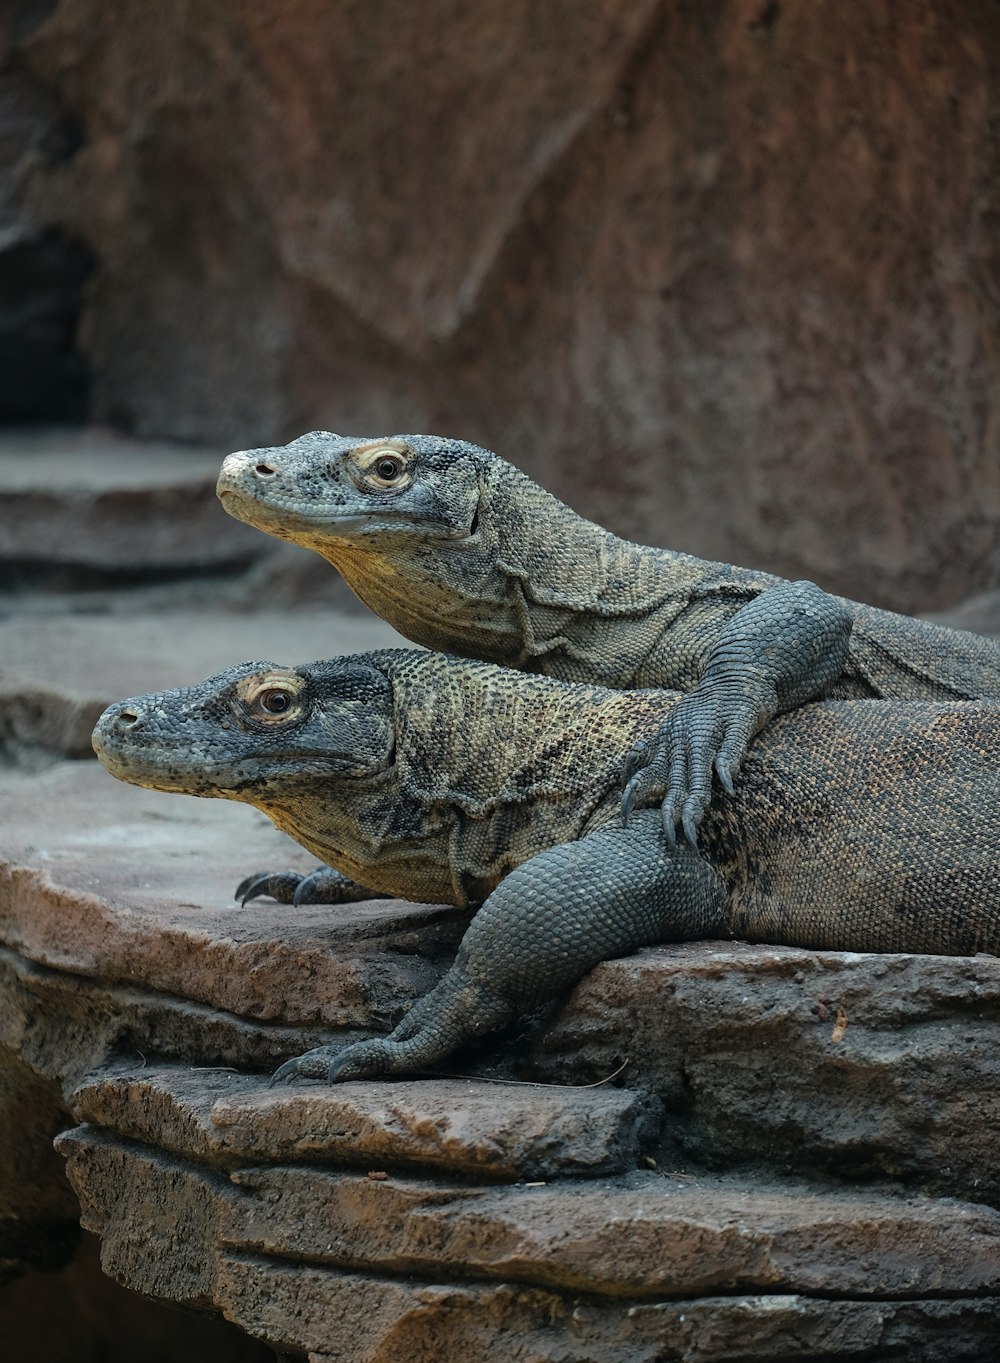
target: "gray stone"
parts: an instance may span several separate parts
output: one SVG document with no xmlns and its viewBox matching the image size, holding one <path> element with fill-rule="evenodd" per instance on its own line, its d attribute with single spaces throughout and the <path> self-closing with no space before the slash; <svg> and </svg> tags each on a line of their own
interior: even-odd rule
<svg viewBox="0 0 1000 1363">
<path fill-rule="evenodd" d="M 33 778 L 9 776 L 0 785 L 0 813 L 7 836 L 0 860 L 0 940 L 33 963 L 112 984 L 142 987 L 247 1018 L 329 1028 L 385 1027 L 438 979 L 469 917 L 460 911 L 385 899 L 341 907 L 315 906 L 299 911 L 261 899 L 241 908 L 232 898 L 237 882 L 256 868 L 311 869 L 316 863 L 254 810 L 215 800 L 196 801 L 124 786 L 94 763 L 60 764 Z"/>
<path fill-rule="evenodd" d="M 1000 1320 L 1000 1299 L 991 1292 L 1000 1264 L 993 1214 L 955 1204 L 856 1195 L 854 1232 L 821 1194 L 748 1188 L 708 1178 L 678 1188 L 652 1175 L 566 1188 L 442 1186 L 391 1177 L 333 1176 L 305 1169 L 242 1170 L 227 1185 L 206 1172 L 84 1127 L 60 1137 L 87 1226 L 101 1233 L 105 1270 L 139 1291 L 187 1305 L 214 1303 L 251 1333 L 280 1348 L 306 1351 L 311 1358 L 396 1363 L 399 1358 L 473 1363 L 510 1356 L 603 1363 L 850 1359 L 905 1344 L 907 1360 L 982 1359 Z M 794 1290 L 800 1275 L 813 1287 L 826 1264 L 821 1296 Z M 954 1287 L 983 1293 L 978 1300 L 947 1300 Z M 925 1286 L 943 1290 L 941 1298 L 905 1299 Z M 765 1287 L 751 1294 L 737 1286 L 745 1277 Z"/>
<path fill-rule="evenodd" d="M 68 162 L 38 168 L 30 186 L 40 217 L 84 238 L 98 260 L 84 326 L 97 417 L 151 435 L 233 447 L 274 443 L 313 428 L 373 434 L 425 428 L 490 444 L 620 533 L 784 573 L 900 609 L 942 607 L 1000 581 L 1000 526 L 996 145 L 1000 27 L 987 0 L 943 6 L 817 5 L 746 0 L 722 6 L 568 0 L 486 7 L 466 0 L 434 0 L 433 22 L 414 4 L 261 0 L 252 6 L 133 5 L 121 0 L 62 0 L 28 43 L 24 63 L 80 123 L 80 149 Z"/>
<path fill-rule="evenodd" d="M 216 452 L 175 445 L 139 443 L 106 432 L 23 430 L 6 434 L 0 444 L 0 487 L 4 499 L 0 520 L 0 558 L 23 572 L 113 573 L 127 578 L 149 573 L 205 571 L 244 566 L 267 552 L 266 540 L 220 513 L 214 492 L 220 457 Z"/>
<path fill-rule="evenodd" d="M 452 1079 L 354 1083 L 350 1085 L 268 1089 L 263 1082 L 221 1073 L 154 1070 L 105 1075 L 83 1084 L 71 1097 L 76 1117 L 118 1131 L 124 1136 L 225 1167 L 263 1160 L 311 1160 L 341 1165 L 416 1167 L 461 1175 L 504 1179 L 593 1176 L 635 1167 L 641 1144 L 655 1130 L 656 1104 L 636 1093 L 612 1088 L 580 1089 L 515 1084 L 499 1090 L 488 1081 Z"/>
<path fill-rule="evenodd" d="M 657 1093 L 667 1106 L 666 1130 L 688 1156 L 728 1164 L 752 1161 L 824 1170 L 851 1177 L 891 1176 L 990 1202 L 1000 1201 L 1000 1170 L 991 1133 L 1000 1117 L 1000 960 L 991 956 L 947 957 L 814 952 L 736 943 L 692 943 L 652 950 L 600 965 L 576 988 L 552 1026 L 540 1037 L 529 1072 L 535 1077 L 586 1082 L 603 1077 L 628 1060 L 622 1082 Z"/>
</svg>

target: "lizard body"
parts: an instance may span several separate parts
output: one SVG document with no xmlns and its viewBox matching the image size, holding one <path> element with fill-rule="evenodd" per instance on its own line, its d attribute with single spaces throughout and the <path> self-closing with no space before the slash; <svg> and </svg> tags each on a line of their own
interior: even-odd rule
<svg viewBox="0 0 1000 1363">
<path fill-rule="evenodd" d="M 387 651 L 289 669 L 266 663 L 244 663 L 193 687 L 136 698 L 108 708 L 94 732 L 97 754 L 112 774 L 141 785 L 249 802 L 350 880 L 350 898 L 376 892 L 463 905 L 482 902 L 444 979 L 386 1038 L 299 1058 L 286 1072 L 344 1077 L 421 1067 L 569 985 L 599 960 L 656 942 L 719 936 L 853 951 L 1000 952 L 1000 707 L 936 703 L 881 705 L 829 702 L 803 707 L 771 723 L 752 748 L 730 799 L 707 811 L 699 852 L 656 836 L 658 813 L 645 808 L 624 828 L 616 817 L 623 757 L 636 735 L 677 706 L 677 693 L 649 690 L 630 693 L 557 681 L 434 654 Z"/>
<path fill-rule="evenodd" d="M 417 435 L 361 440 L 316 431 L 282 447 L 238 452 L 226 458 L 218 492 L 229 514 L 320 554 L 336 567 L 360 599 L 407 637 L 424 646 L 558 678 L 620 688 L 669 687 L 689 694 L 646 744 L 626 799 L 626 810 L 660 787 L 668 837 L 681 820 L 691 842 L 710 798 L 713 764 L 727 790 L 754 733 L 771 717 L 817 696 L 938 700 L 1000 697 L 1000 646 L 983 636 L 952 630 L 828 595 L 814 585 L 625 541 L 579 516 L 500 457 L 467 442 Z"/>
</svg>

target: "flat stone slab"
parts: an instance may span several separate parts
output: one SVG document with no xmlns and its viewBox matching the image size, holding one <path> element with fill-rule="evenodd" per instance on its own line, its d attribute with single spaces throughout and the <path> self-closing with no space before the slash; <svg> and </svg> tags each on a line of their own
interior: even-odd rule
<svg viewBox="0 0 1000 1363">
<path fill-rule="evenodd" d="M 635 1167 L 642 1141 L 656 1130 L 657 1105 L 638 1093 L 612 1088 L 581 1089 L 510 1084 L 499 1088 L 488 1081 L 452 1079 L 350 1082 L 342 1084 L 269 1088 L 260 1079 L 217 1072 L 155 1067 L 141 1072 L 104 1075 L 83 1084 L 72 1096 L 73 1110 L 78 1119 L 185 1156 L 230 1168 L 260 1161 L 303 1160 L 362 1167 L 419 1167 L 461 1175 L 508 1179 L 605 1174 Z"/>
<path fill-rule="evenodd" d="M 410 1177 L 381 1169 L 359 1174 L 289 1165 L 236 1169 L 226 1182 L 202 1167 L 84 1125 L 58 1138 L 88 1227 L 102 1235 L 104 1267 L 135 1290 L 189 1304 L 211 1300 L 251 1333 L 320 1358 L 442 1357 L 455 1360 L 505 1358 L 513 1340 L 527 1357 L 617 1360 L 841 1357 L 900 1341 L 896 1323 L 937 1321 L 989 1338 L 987 1326 L 996 1322 L 1000 1273 L 1000 1214 L 987 1209 L 884 1192 L 833 1192 L 704 1174 L 689 1178 L 638 1172 L 592 1181 L 483 1186 Z M 571 1352 L 578 1329 L 593 1352 Z M 684 1329 L 690 1310 L 699 1331 Z"/>
<path fill-rule="evenodd" d="M 382 621 L 371 615 L 354 615 L 333 609 L 241 611 L 191 607 L 144 614 L 19 614 L 0 620 L 0 747 L 15 756 L 27 749 L 77 758 L 92 757 L 90 736 L 99 714 L 113 701 L 141 693 L 192 684 L 236 662 L 259 658 L 292 665 L 325 657 L 389 647 L 412 647 Z"/>
<path fill-rule="evenodd" d="M 380 1168 L 367 1175 L 285 1165 L 234 1170 L 226 1187 L 208 1180 L 194 1165 L 126 1144 L 87 1124 L 59 1137 L 58 1149 L 69 1158 L 74 1185 L 84 1204 L 120 1217 L 126 1209 L 139 1222 L 150 1202 L 189 1220 L 185 1179 L 218 1198 L 219 1221 L 205 1230 L 217 1239 L 205 1252 L 226 1249 L 347 1268 L 425 1277 L 469 1276 L 628 1298 L 701 1296 L 728 1291 L 796 1291 L 862 1298 L 995 1294 L 1000 1288 L 1000 1212 L 967 1204 L 880 1192 L 819 1189 L 701 1173 L 685 1177 L 634 1171 L 594 1183 L 577 1180 L 490 1186 L 414 1178 Z M 106 1234 L 106 1220 L 88 1226 Z"/>
<path fill-rule="evenodd" d="M 337 1028 L 379 1029 L 401 1014 L 408 1002 L 434 985 L 469 916 L 452 909 L 380 899 L 354 905 L 289 907 L 258 899 L 242 908 L 232 898 L 237 882 L 256 868 L 312 869 L 316 862 L 251 807 L 149 791 L 117 782 L 95 763 L 63 763 L 33 777 L 8 775 L 0 786 L 0 820 L 6 831 L 0 862 L 0 940 L 30 962 L 113 984 L 142 986 L 252 1019 Z"/>
<path fill-rule="evenodd" d="M 201 570 L 248 563 L 268 553 L 267 539 L 221 512 L 214 489 L 224 451 L 197 450 L 187 446 L 134 441 L 107 431 L 82 429 L 26 431 L 6 432 L 0 439 L 0 561 L 48 570 L 57 565 L 127 573 Z"/>
<path fill-rule="evenodd" d="M 1000 1123 L 1000 959 L 987 955 L 960 957 L 822 952 L 723 941 L 664 946 L 600 964 L 579 984 L 558 1016 L 539 1038 L 527 1074 L 536 1078 L 587 1083 L 613 1072 L 626 1062 L 621 1082 L 659 1094 L 669 1114 L 668 1125 L 682 1156 L 734 1164 L 753 1161 L 829 1170 L 841 1177 L 899 1177 L 957 1194 L 1000 1203 L 1000 1160 L 993 1135 Z"/>
</svg>

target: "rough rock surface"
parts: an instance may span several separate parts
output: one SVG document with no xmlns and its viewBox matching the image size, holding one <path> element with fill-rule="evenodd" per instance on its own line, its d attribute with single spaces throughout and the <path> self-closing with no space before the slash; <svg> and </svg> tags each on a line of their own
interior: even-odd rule
<svg viewBox="0 0 1000 1363">
<path fill-rule="evenodd" d="M 992 0 L 903 5 L 817 5 L 808 0 L 735 0 L 709 7 L 658 0 L 559 0 L 548 5 L 439 0 L 427 6 L 270 0 L 244 6 L 61 0 L 25 38 L 20 61 L 79 125 L 79 149 L 31 176 L 31 203 L 40 220 L 82 237 L 99 262 L 86 305 L 85 347 L 95 372 L 94 415 L 146 434 L 233 445 L 272 443 L 315 427 L 366 433 L 429 428 L 482 440 L 628 535 L 797 576 L 898 609 L 942 607 L 1000 580 L 998 176 L 1000 20 Z"/>
<path fill-rule="evenodd" d="M 400 1081 L 266 1088 L 265 1077 L 282 1060 L 326 1039 L 386 1030 L 444 971 L 468 917 L 453 910 L 384 900 L 338 908 L 234 904 L 235 883 L 260 865 L 307 868 L 312 861 L 249 807 L 137 790 L 83 760 L 90 715 L 112 697 L 201 677 L 239 656 L 293 661 L 392 642 L 381 623 L 329 609 L 289 611 L 285 568 L 267 556 L 241 571 L 223 548 L 209 561 L 184 536 L 212 502 L 209 485 L 167 472 L 118 475 L 135 447 L 117 446 L 112 467 L 59 437 L 46 485 L 14 459 L 0 483 L 0 532 L 20 555 L 18 479 L 64 520 L 63 564 L 90 565 L 75 584 L 24 564 L 0 625 L 0 732 L 20 766 L 0 772 L 0 1277 L 23 1275 L 0 1293 L 0 1328 L 12 1350 L 65 1363 L 124 1363 L 170 1357 L 257 1360 L 278 1353 L 322 1363 L 494 1363 L 515 1355 L 542 1363 L 848 1363 L 992 1360 L 1000 1330 L 1000 1190 L 995 1149 L 1000 964 L 996 960 L 812 953 L 731 943 L 689 944 L 604 964 L 552 1009 L 450 1062 L 448 1072 Z M 143 1312 L 135 1290 L 166 1305 L 224 1314 L 246 1333 L 234 1336 Z M 83 1223 L 100 1235 L 104 1272 L 135 1291 L 116 1299 L 109 1279 L 97 1284 L 88 1243 L 70 1265 Z M 105 550 L 149 565 L 137 578 L 110 564 Z M 143 560 L 144 540 L 177 551 L 171 562 Z M 133 501 L 134 525 L 116 513 L 118 491 Z"/>
<path fill-rule="evenodd" d="M 162 608 L 154 614 L 126 615 L 118 613 L 101 615 L 15 614 L 0 620 L 0 758 L 29 767 L 62 757 L 92 758 L 91 734 L 98 715 L 114 700 L 167 686 L 192 684 L 236 661 L 259 658 L 290 665 L 337 653 L 403 645 L 405 641 L 381 621 L 361 615 L 349 616 L 326 609 L 289 613 L 275 609 L 236 613 L 186 605 Z M 63 663 L 54 669 L 55 656 Z"/>
<path fill-rule="evenodd" d="M 660 1094 L 670 1113 L 669 1133 L 685 1155 L 728 1166 L 751 1160 L 854 1177 L 891 1176 L 937 1189 L 1000 1202 L 1000 1168 L 992 1152 L 994 1123 L 1000 1120 L 1000 959 L 984 955 L 968 958 L 814 952 L 728 943 L 696 943 L 649 951 L 598 966 L 574 992 L 570 1004 L 540 1040 L 534 1052 L 532 1073 L 540 1078 L 592 1082 L 629 1061 L 622 1082 Z"/>
<path fill-rule="evenodd" d="M 77 329 L 84 302 L 84 287 L 94 265 L 94 255 L 77 235 L 56 225 L 48 214 L 32 211 L 29 186 L 34 176 L 57 172 L 74 155 L 81 142 L 81 128 L 61 105 L 58 96 L 23 67 L 18 49 L 51 7 L 50 0 L 9 0 L 0 13 L 0 421 L 79 420 L 87 413 L 90 370 L 77 345 Z"/>
<path fill-rule="evenodd" d="M 0 525 L 0 555 L 15 572 L 43 574 L 126 575 L 132 579 L 155 573 L 194 573 L 244 566 L 264 552 L 253 532 L 221 515 L 213 493 L 219 465 L 218 453 L 165 444 L 138 444 L 104 432 L 16 431 L 0 440 L 0 483 L 6 503 Z"/>
<path fill-rule="evenodd" d="M 273 1348 L 330 1360 L 495 1359 L 514 1346 L 539 1359 L 604 1361 L 899 1358 L 985 1358 L 1000 1321 L 1000 1200 L 992 1140 L 998 964 L 991 959 L 873 957 L 709 943 L 655 950 L 597 968 L 534 1039 L 528 1072 L 551 1074 L 555 1087 L 495 1084 L 496 1055 L 462 1057 L 467 1076 L 268 1090 L 262 1072 L 325 1035 L 383 1028 L 442 970 L 465 920 L 454 911 L 386 902 L 331 908 L 231 904 L 231 888 L 251 860 L 304 859 L 250 809 L 124 788 L 91 763 L 65 763 L 0 785 L 7 836 L 0 881 L 0 1049 L 24 1083 L 45 1087 L 42 1128 L 9 1121 L 14 1159 L 45 1168 L 56 1216 L 68 1224 L 65 1183 L 51 1184 L 51 1138 L 57 1131 L 86 1227 L 101 1234 L 104 1269 L 127 1286 L 167 1302 L 218 1310 Z M 605 1078 L 627 1054 L 626 1087 L 572 1087 Z M 61 822 L 40 828 L 56 797 Z"/>
</svg>

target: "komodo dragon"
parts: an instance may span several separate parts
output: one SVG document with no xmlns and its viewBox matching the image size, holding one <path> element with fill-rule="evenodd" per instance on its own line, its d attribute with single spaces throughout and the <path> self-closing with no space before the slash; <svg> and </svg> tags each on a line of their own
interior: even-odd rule
<svg viewBox="0 0 1000 1363">
<path fill-rule="evenodd" d="M 111 774 L 143 786 L 248 802 L 346 876 L 344 899 L 376 892 L 462 906 L 481 902 L 449 971 L 386 1038 L 307 1052 L 277 1072 L 343 1079 L 421 1068 L 568 986 L 599 961 L 657 942 L 730 936 L 821 949 L 951 953 L 1000 952 L 1000 709 L 971 704 L 822 702 L 774 720 L 752 747 L 730 799 L 706 813 L 701 852 L 654 836 L 659 813 L 645 808 L 622 828 L 618 814 L 622 751 L 678 703 L 677 693 L 649 690 L 627 693 L 517 674 L 494 666 L 419 652 L 385 651 L 289 669 L 258 661 L 233 667 L 196 686 L 126 700 L 107 709 L 95 728 L 94 749 Z"/>
<path fill-rule="evenodd" d="M 621 688 L 672 687 L 690 694 L 642 747 L 622 806 L 625 814 L 660 788 L 664 828 L 673 842 L 678 821 L 692 844 L 710 796 L 713 765 L 727 792 L 752 736 L 772 716 L 817 696 L 922 699 L 1000 698 L 1000 646 L 995 642 L 827 595 L 815 586 L 624 541 L 583 519 L 492 452 L 459 440 L 418 435 L 357 439 L 314 431 L 285 446 L 237 452 L 224 460 L 218 493 L 230 515 L 317 552 L 335 566 L 359 598 L 409 639 L 426 647 L 565 679 Z"/>
</svg>

